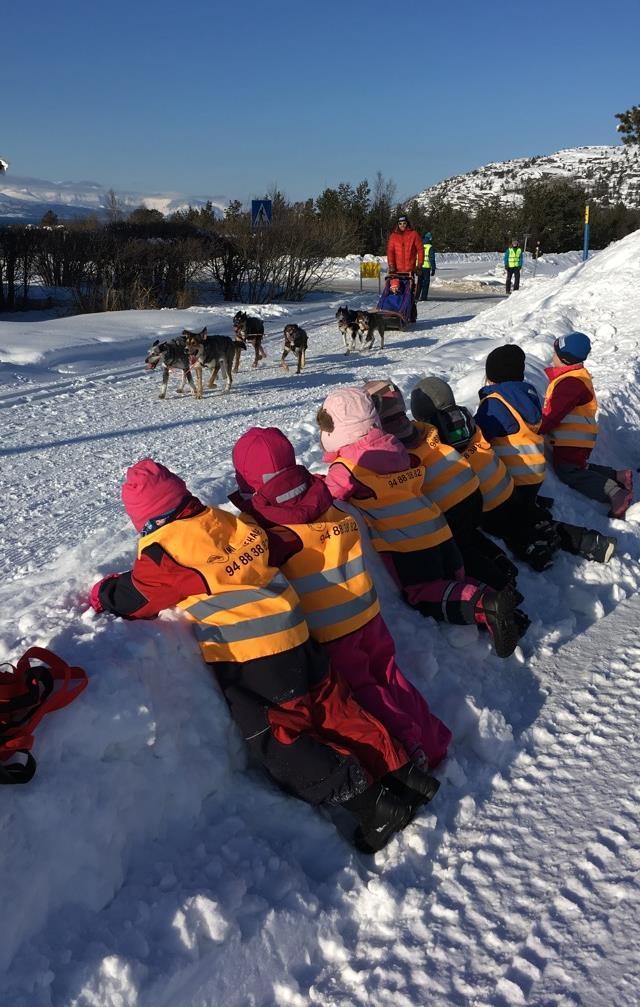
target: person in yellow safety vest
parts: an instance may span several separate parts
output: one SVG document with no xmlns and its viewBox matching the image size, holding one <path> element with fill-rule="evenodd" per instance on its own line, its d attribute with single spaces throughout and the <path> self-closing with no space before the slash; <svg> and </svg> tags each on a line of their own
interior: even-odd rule
<svg viewBox="0 0 640 1007">
<path fill-rule="evenodd" d="M 499 592 L 466 575 L 461 555 L 442 512 L 422 491 L 425 469 L 395 436 L 384 433 L 371 396 L 362 388 L 344 388 L 327 396 L 317 415 L 325 461 L 331 463 L 325 480 L 334 499 L 348 501 L 357 508 L 368 526 L 371 540 L 391 577 L 400 588 L 405 601 L 424 615 L 438 620 L 466 625 L 474 623 L 489 629 L 497 656 L 506 657 L 512 653 L 519 639 L 522 624 L 516 610 L 520 598 L 510 585 Z"/>
<path fill-rule="evenodd" d="M 499 590 L 510 583 L 515 585 L 518 570 L 501 549 L 479 530 L 483 511 L 483 499 L 478 478 L 469 464 L 455 449 L 441 439 L 438 428 L 430 422 L 421 422 L 423 417 L 413 409 L 414 421 L 408 418 L 404 399 L 400 390 L 392 381 L 368 381 L 364 387 L 372 397 L 382 424 L 382 430 L 398 438 L 412 454 L 416 455 L 425 468 L 423 492 L 439 506 L 447 520 L 463 558 L 466 573 Z M 453 428 L 459 421 L 466 430 L 464 415 L 458 411 L 456 415 L 450 412 L 443 415 L 453 435 Z M 412 395 L 412 401 L 420 395 L 419 386 Z M 426 383 L 439 379 L 424 379 Z"/>
<path fill-rule="evenodd" d="M 585 333 L 572 332 L 555 340 L 552 364 L 546 371 L 549 381 L 543 405 L 540 433 L 545 435 L 552 448 L 553 465 L 556 473 L 563 482 L 591 499 L 609 504 L 611 517 L 622 520 L 633 498 L 633 478 L 631 469 L 618 470 L 588 462 L 598 435 L 597 404 L 592 378 L 584 363 L 591 350 L 591 341 Z"/>
<path fill-rule="evenodd" d="M 366 853 L 379 849 L 414 816 L 414 804 L 407 795 L 394 793 L 381 781 L 408 764 L 408 754 L 375 717 L 363 710 L 342 680 L 335 675 L 323 650 L 311 639 L 298 596 L 270 553 L 279 546 L 264 529 L 222 510 L 205 506 L 193 496 L 179 476 L 149 458 L 129 468 L 122 490 L 123 504 L 141 538 L 132 571 L 104 576 L 92 589 L 88 600 L 96 612 L 106 611 L 129 619 L 152 618 L 165 608 L 180 607 L 193 625 L 204 659 L 212 667 L 234 719 L 254 756 L 284 790 L 312 804 L 342 804 L 359 820 L 353 842 Z"/>
<path fill-rule="evenodd" d="M 418 278 L 416 292 L 416 300 L 427 301 L 428 297 L 431 277 L 435 275 L 436 269 L 436 255 L 433 243 L 431 231 L 423 234 L 423 243 L 424 257 L 421 269 Z"/>
<path fill-rule="evenodd" d="M 488 356 L 485 365 L 487 384 L 479 391 L 480 403 L 475 419 L 483 434 L 509 472 L 521 497 L 533 503 L 545 476 L 544 437 L 538 432 L 542 413 L 541 404 L 535 386 L 524 380 L 525 354 L 515 343 L 495 348 Z"/>
<path fill-rule="evenodd" d="M 542 409 L 537 392 L 533 385 L 524 380 L 525 354 L 518 345 L 510 344 L 495 348 L 488 356 L 485 367 L 488 384 L 480 390 L 480 404 L 475 419 L 483 434 L 507 469 L 515 484 L 514 497 L 525 505 L 534 508 L 532 520 L 538 523 L 544 520 L 537 498 L 545 473 L 544 439 L 540 431 Z M 604 536 L 595 530 L 553 520 L 548 514 L 550 530 L 549 540 L 567 552 L 600 562 L 608 562 L 615 549 L 615 538 Z"/>
<path fill-rule="evenodd" d="M 506 292 L 508 296 L 511 292 L 512 281 L 513 279 L 513 290 L 518 291 L 520 284 L 520 274 L 523 263 L 523 251 L 520 246 L 517 238 L 513 238 L 509 247 L 505 250 L 503 258 L 504 266 L 506 273 Z"/>
<path fill-rule="evenodd" d="M 382 722 L 401 743 L 418 769 L 436 766 L 445 755 L 452 734 L 432 712 L 419 692 L 404 676 L 396 663 L 394 643 L 381 615 L 376 591 L 365 560 L 359 528 L 354 517 L 337 509 L 323 480 L 296 463 L 293 445 L 279 429 L 251 427 L 235 444 L 232 456 L 239 490 L 229 496 L 233 503 L 280 539 L 286 555 L 281 567 L 299 595 L 312 637 L 325 646 L 334 669 L 347 681 L 357 701 Z M 414 773 L 416 781 L 429 789 L 433 783 Z"/>
</svg>

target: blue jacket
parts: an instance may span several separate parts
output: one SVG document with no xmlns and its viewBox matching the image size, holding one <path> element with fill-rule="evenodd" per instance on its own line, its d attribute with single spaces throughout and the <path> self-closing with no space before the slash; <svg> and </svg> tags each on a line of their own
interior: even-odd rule
<svg viewBox="0 0 640 1007">
<path fill-rule="evenodd" d="M 509 253 L 510 249 L 508 248 L 504 251 L 503 261 L 505 267 L 508 267 L 509 261 Z M 522 249 L 519 249 L 519 254 L 517 263 L 515 268 L 521 268 L 523 263 L 523 254 Z"/>
<path fill-rule="evenodd" d="M 525 422 L 534 425 L 540 422 L 542 414 L 542 407 L 536 388 L 528 381 L 508 381 L 485 386 L 479 391 L 480 403 L 475 419 L 487 441 L 492 442 L 494 438 L 516 433 L 518 426 L 510 411 L 499 400 L 487 397 L 493 392 L 498 392 L 522 417 Z"/>
</svg>

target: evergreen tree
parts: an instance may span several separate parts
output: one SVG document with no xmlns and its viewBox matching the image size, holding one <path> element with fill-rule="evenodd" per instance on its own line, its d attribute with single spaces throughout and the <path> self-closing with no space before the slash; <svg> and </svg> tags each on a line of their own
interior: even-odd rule
<svg viewBox="0 0 640 1007">
<path fill-rule="evenodd" d="M 43 216 L 40 222 L 40 227 L 47 227 L 51 228 L 56 227 L 59 223 L 59 219 L 56 213 L 49 209 Z"/>
<path fill-rule="evenodd" d="M 621 120 L 616 128 L 618 132 L 622 134 L 622 141 L 624 145 L 640 144 L 640 105 L 635 105 L 630 109 L 622 113 L 616 114 L 615 118 Z"/>
</svg>

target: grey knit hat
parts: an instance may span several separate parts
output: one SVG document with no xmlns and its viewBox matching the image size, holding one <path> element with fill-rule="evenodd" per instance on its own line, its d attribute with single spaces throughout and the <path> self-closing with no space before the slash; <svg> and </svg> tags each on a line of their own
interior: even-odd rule
<svg viewBox="0 0 640 1007">
<path fill-rule="evenodd" d="M 421 380 L 411 392 L 411 410 L 414 418 L 420 421 L 433 423 L 437 412 L 455 406 L 455 398 L 449 385 L 444 381 L 436 377 L 428 377 Z"/>
</svg>

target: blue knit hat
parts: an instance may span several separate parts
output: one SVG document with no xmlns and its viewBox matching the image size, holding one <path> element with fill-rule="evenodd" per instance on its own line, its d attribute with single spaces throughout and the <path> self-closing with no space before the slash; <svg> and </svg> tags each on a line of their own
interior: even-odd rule
<svg viewBox="0 0 640 1007">
<path fill-rule="evenodd" d="M 573 332 L 565 336 L 560 337 L 554 341 L 554 349 L 557 356 L 564 364 L 569 365 L 580 363 L 586 359 L 591 350 L 591 343 L 589 337 L 585 334 L 581 332 Z"/>
<path fill-rule="evenodd" d="M 432 240 L 432 233 L 430 232 L 425 232 L 423 236 L 423 240 L 427 242 L 431 242 Z"/>
</svg>

